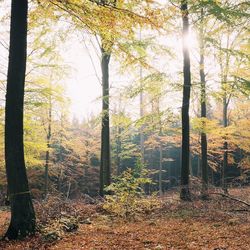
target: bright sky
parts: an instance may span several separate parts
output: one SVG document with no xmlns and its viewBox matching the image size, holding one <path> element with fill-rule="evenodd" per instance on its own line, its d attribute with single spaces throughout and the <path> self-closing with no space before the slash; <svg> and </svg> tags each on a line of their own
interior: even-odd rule
<svg viewBox="0 0 250 250">
<path fill-rule="evenodd" d="M 97 73 L 100 77 L 100 66 L 99 59 L 96 54 L 92 46 L 88 46 L 88 52 L 83 42 L 81 44 L 79 40 L 73 38 L 72 41 L 68 41 L 66 46 L 66 50 L 62 51 L 62 55 L 65 59 L 65 63 L 70 65 L 73 69 L 70 75 L 65 81 L 67 88 L 67 93 L 71 100 L 71 108 L 72 116 L 75 116 L 80 119 L 87 116 L 93 112 L 98 114 L 101 110 L 101 106 L 100 99 L 102 89 L 98 79 L 96 75 L 95 69 L 97 70 Z M 93 66 L 92 62 L 94 62 L 95 67 Z"/>
<path fill-rule="evenodd" d="M 98 114 L 101 110 L 101 100 L 102 88 L 97 76 L 101 79 L 100 64 L 100 60 L 97 55 L 99 49 L 93 38 L 92 41 L 95 45 L 95 50 L 90 41 L 90 37 L 85 34 L 84 40 L 80 33 L 72 34 L 69 38 L 61 51 L 61 55 L 65 61 L 64 63 L 70 65 L 72 69 L 72 72 L 64 81 L 67 87 L 67 94 L 71 100 L 70 117 L 76 116 L 80 120 L 88 116 L 92 113 Z M 175 61 L 165 57 L 157 56 L 157 64 L 163 65 L 167 72 L 171 71 L 176 72 L 176 65 L 178 65 L 180 72 L 182 68 L 181 41 L 175 36 L 171 36 L 160 38 L 160 42 L 166 45 L 165 43 L 171 47 L 174 47 L 177 53 L 177 60 Z M 116 71 L 111 69 L 110 76 L 110 85 L 114 88 L 112 92 L 115 92 L 115 88 L 119 87 L 127 81 L 128 82 L 130 72 L 128 72 L 126 77 L 118 75 Z M 196 39 L 193 32 L 188 40 L 187 40 L 191 48 L 197 46 Z M 172 105 L 180 106 L 181 103 L 172 100 Z M 117 66 L 111 57 L 111 63 L 110 68 Z M 139 112 L 138 105 L 135 105 L 135 112 Z"/>
<path fill-rule="evenodd" d="M 72 74 L 65 81 L 67 88 L 67 93 L 71 100 L 71 116 L 75 116 L 80 120 L 92 113 L 98 114 L 101 110 L 101 99 L 100 99 L 102 92 L 101 85 L 99 81 L 101 79 L 100 60 L 97 55 L 98 46 L 95 44 L 96 50 L 89 41 L 90 37 L 86 35 L 84 44 L 82 37 L 73 37 L 67 42 L 66 49 L 62 51 L 65 63 L 70 65 L 73 69 Z M 163 70 L 171 71 L 176 72 L 176 62 L 182 67 L 181 42 L 174 36 L 172 39 L 163 37 L 161 40 L 164 44 L 167 40 L 168 45 L 177 48 L 177 61 L 174 60 L 170 62 L 168 58 L 160 56 L 157 60 L 157 65 L 163 65 Z M 110 75 L 110 85 L 115 88 L 120 87 L 127 79 L 122 76 L 111 70 Z M 190 47 L 193 48 L 197 45 L 195 34 L 191 34 L 189 39 L 187 40 Z M 111 59 L 110 67 L 112 70 L 116 63 Z M 127 72 L 127 78 L 129 77 L 130 72 Z M 169 105 L 176 105 L 174 102 Z M 95 41 L 93 38 L 92 40 L 93 44 Z M 179 107 L 181 103 L 177 104 Z"/>
<path fill-rule="evenodd" d="M 81 120 L 93 113 L 98 115 L 101 111 L 101 97 L 102 93 L 101 78 L 100 53 L 98 45 L 94 37 L 90 37 L 89 35 L 84 35 L 84 38 L 76 34 L 67 41 L 66 46 L 63 46 L 64 50 L 61 51 L 63 57 L 65 61 L 64 63 L 71 66 L 72 72 L 67 78 L 63 80 L 66 83 L 67 93 L 71 100 L 71 107 L 70 112 L 72 117 L 74 116 Z M 124 85 L 124 82 L 130 83 L 131 77 L 129 76 L 130 72 L 127 73 L 126 77 L 118 74 L 118 66 L 111 55 L 110 66 L 109 64 L 110 72 L 109 71 L 110 79 L 110 92 L 111 98 L 117 94 L 116 90 Z M 111 102 L 111 110 L 115 103 Z"/>
</svg>

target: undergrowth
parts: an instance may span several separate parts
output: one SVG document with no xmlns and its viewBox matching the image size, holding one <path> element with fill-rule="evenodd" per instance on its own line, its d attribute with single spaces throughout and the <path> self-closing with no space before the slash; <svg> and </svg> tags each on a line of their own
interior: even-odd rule
<svg viewBox="0 0 250 250">
<path fill-rule="evenodd" d="M 144 191 L 144 186 L 147 184 L 152 184 L 152 180 L 148 178 L 147 179 L 148 171 L 142 171 L 139 173 L 131 169 L 126 170 L 120 176 L 116 177 L 115 181 L 110 185 L 106 189 L 107 192 L 112 194 L 105 196 L 105 200 L 103 206 L 104 210 L 108 212 L 111 215 L 119 218 L 131 220 L 135 220 L 139 216 L 143 214 L 148 214 L 157 209 L 161 207 L 161 203 L 155 193 L 149 197 L 147 197 Z"/>
</svg>

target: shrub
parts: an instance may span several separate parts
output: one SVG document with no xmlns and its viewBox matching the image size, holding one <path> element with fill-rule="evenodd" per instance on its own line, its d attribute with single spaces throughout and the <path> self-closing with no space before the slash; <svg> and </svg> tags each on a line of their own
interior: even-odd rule
<svg viewBox="0 0 250 250">
<path fill-rule="evenodd" d="M 116 177 L 114 182 L 106 188 L 107 193 L 108 192 L 112 194 L 105 196 L 105 201 L 103 207 L 106 211 L 115 216 L 125 219 L 135 219 L 136 216 L 149 213 L 160 206 L 160 202 L 154 195 L 150 197 L 146 197 L 143 187 L 146 184 L 152 184 L 152 180 L 146 177 L 148 174 L 148 172 L 144 170 L 139 173 L 130 169 L 126 170 L 120 176 Z"/>
</svg>

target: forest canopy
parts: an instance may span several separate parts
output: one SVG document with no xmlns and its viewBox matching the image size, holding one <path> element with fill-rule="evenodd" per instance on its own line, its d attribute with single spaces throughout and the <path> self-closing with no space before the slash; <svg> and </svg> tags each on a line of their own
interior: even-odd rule
<svg viewBox="0 0 250 250">
<path fill-rule="evenodd" d="M 36 221 L 33 200 L 49 200 L 50 195 L 67 200 L 74 200 L 86 198 L 95 199 L 102 197 L 105 209 L 122 217 L 146 207 L 148 202 L 144 197 L 152 197 L 155 207 L 161 206 L 158 200 L 171 190 L 177 190 L 181 201 L 192 201 L 197 193 L 200 200 L 208 200 L 214 188 L 219 189 L 221 195 L 230 195 L 230 188 L 248 186 L 250 182 L 250 91 L 249 2 L 240 0 L 198 1 L 176 0 L 170 1 L 154 0 L 19 0 L 1 0 L 0 5 L 0 98 L 0 200 L 1 204 L 10 203 L 11 211 L 11 221 L 5 237 L 13 239 L 36 232 Z M 131 204 L 129 208 L 123 206 L 124 197 L 129 197 Z M 142 208 L 135 201 L 140 199 Z"/>
</svg>

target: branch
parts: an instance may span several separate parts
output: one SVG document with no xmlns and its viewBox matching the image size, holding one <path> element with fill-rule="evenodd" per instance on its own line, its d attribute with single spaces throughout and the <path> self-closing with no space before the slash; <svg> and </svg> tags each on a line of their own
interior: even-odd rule
<svg viewBox="0 0 250 250">
<path fill-rule="evenodd" d="M 229 195 L 222 193 L 208 193 L 210 194 L 219 195 L 223 197 L 225 197 L 232 200 L 239 202 L 245 205 L 250 207 L 250 203 L 247 202 L 239 199 L 235 197 L 233 197 Z"/>
<path fill-rule="evenodd" d="M 9 47 L 8 46 L 4 41 L 0 41 L 0 43 L 4 49 L 7 49 L 5 50 L 9 51 Z"/>
<path fill-rule="evenodd" d="M 129 15 L 133 17 L 136 17 L 143 20 L 147 20 L 150 24 L 156 28 L 158 28 L 158 25 L 151 20 L 150 18 L 139 14 L 127 9 L 120 8 L 114 5 L 106 4 L 108 3 L 103 3 L 101 4 L 92 0 L 89 0 L 89 1 L 94 3 L 105 8 L 108 8 L 112 10 L 112 9 L 119 12 L 122 12 Z"/>
<path fill-rule="evenodd" d="M 170 3 L 175 7 L 179 9 L 181 9 L 180 6 L 179 6 L 175 4 L 170 0 Z"/>
<path fill-rule="evenodd" d="M 93 67 L 95 74 L 95 75 L 97 79 L 100 84 L 101 86 L 102 84 L 102 83 L 99 77 L 96 69 L 95 64 L 90 52 L 89 51 L 86 43 L 83 37 L 83 42 L 88 55 L 91 61 L 91 63 Z"/>
</svg>

